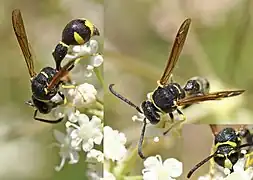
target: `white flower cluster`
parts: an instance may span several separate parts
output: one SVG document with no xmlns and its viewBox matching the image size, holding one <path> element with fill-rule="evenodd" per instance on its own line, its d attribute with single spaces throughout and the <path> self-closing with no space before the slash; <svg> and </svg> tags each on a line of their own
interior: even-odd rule
<svg viewBox="0 0 253 180">
<path fill-rule="evenodd" d="M 78 57 L 86 57 L 89 59 L 89 63 L 86 68 L 87 73 L 86 71 L 85 73 L 88 78 L 89 77 L 92 75 L 92 71 L 96 68 L 102 65 L 103 61 L 103 57 L 101 54 L 97 53 L 98 49 L 98 42 L 95 40 L 90 40 L 90 41 L 82 45 L 78 45 L 74 46 L 69 50 L 69 54 L 67 54 L 65 58 L 68 59 L 72 59 Z"/>
<path fill-rule="evenodd" d="M 157 156 L 151 156 L 147 158 L 144 162 L 144 167 L 146 167 L 142 170 L 143 178 L 145 180 L 174 180 L 176 179 L 173 179 L 178 177 L 182 174 L 183 168 L 183 167 L 182 163 L 177 160 L 173 158 L 166 159 L 163 163 L 160 155 L 155 155 Z"/>
<path fill-rule="evenodd" d="M 65 116 L 67 120 L 65 124 L 66 129 L 66 133 L 63 133 L 57 130 L 54 130 L 54 135 L 58 143 L 54 143 L 54 145 L 60 148 L 59 154 L 61 158 L 61 161 L 59 165 L 55 167 L 55 171 L 60 171 L 63 167 L 67 160 L 69 164 L 74 164 L 79 162 L 80 153 L 84 153 L 86 155 L 86 159 L 88 163 L 95 159 L 96 163 L 100 164 L 104 162 L 104 157 L 103 153 L 96 148 L 102 145 L 103 135 L 103 116 L 100 114 L 103 114 L 103 109 L 94 107 L 94 104 L 98 103 L 97 93 L 97 89 L 92 84 L 86 83 L 81 84 L 73 84 L 63 87 L 63 92 L 67 100 L 65 104 L 58 107 L 54 110 L 56 116 Z M 77 46 L 73 46 L 69 54 L 64 58 L 69 59 L 89 58 L 91 63 L 91 67 L 96 67 L 100 66 L 103 62 L 103 57 L 97 54 L 98 46 L 98 42 L 94 40 L 90 40 L 89 42 L 83 45 Z M 85 111 L 88 109 L 96 110 L 99 115 Z M 93 176 L 95 174 L 92 172 L 88 173 Z M 100 100 L 99 101 L 100 105 L 103 106 Z"/>
</svg>

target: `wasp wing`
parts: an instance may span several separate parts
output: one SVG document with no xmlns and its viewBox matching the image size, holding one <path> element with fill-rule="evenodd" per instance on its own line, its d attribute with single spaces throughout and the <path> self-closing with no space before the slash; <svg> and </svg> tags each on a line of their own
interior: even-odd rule
<svg viewBox="0 0 253 180">
<path fill-rule="evenodd" d="M 180 106 L 192 104 L 201 102 L 206 101 L 215 100 L 219 100 L 225 98 L 236 96 L 241 94 L 246 90 L 238 90 L 234 91 L 223 91 L 211 93 L 203 95 L 191 96 L 189 96 L 185 98 L 181 99 L 177 101 L 177 105 Z"/>
<path fill-rule="evenodd" d="M 175 65 L 177 62 L 180 54 L 184 45 L 184 43 L 186 39 L 191 21 L 191 19 L 186 19 L 182 24 L 179 29 L 178 31 L 175 39 L 173 45 L 169 58 L 167 62 L 167 64 L 163 74 L 159 81 L 159 84 L 163 86 L 163 85 L 167 84 L 167 83 L 169 79 L 173 69 L 174 69 Z"/>
<path fill-rule="evenodd" d="M 33 54 L 31 52 L 30 46 L 27 37 L 23 21 L 21 13 L 19 9 L 16 9 L 12 11 L 12 22 L 14 30 L 16 36 L 20 47 L 24 56 L 28 69 L 30 76 L 30 77 L 34 77 L 36 74 L 35 70 L 34 69 Z"/>
<path fill-rule="evenodd" d="M 79 59 L 73 59 L 71 60 L 58 71 L 51 81 L 48 86 L 48 90 L 52 89 L 54 87 L 59 84 L 59 83 L 63 77 L 67 75 L 69 71 L 73 68 L 75 64 L 78 60 Z"/>
</svg>

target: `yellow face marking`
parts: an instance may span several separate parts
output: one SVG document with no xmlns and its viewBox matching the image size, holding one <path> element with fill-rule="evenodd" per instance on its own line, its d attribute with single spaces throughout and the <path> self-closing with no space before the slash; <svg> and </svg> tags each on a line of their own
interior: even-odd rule
<svg viewBox="0 0 253 180">
<path fill-rule="evenodd" d="M 77 43 L 80 44 L 80 45 L 85 43 L 84 39 L 76 32 L 74 32 L 74 38 Z"/>
<path fill-rule="evenodd" d="M 58 43 L 65 47 L 69 48 L 69 46 L 61 41 Z"/>
<path fill-rule="evenodd" d="M 91 36 L 93 36 L 94 32 L 94 26 L 89 20 L 85 20 L 85 26 L 86 26 L 90 29 L 91 33 Z"/>
<path fill-rule="evenodd" d="M 230 169 L 232 169 L 233 165 L 231 161 L 226 157 L 224 164 L 224 167 Z"/>
<path fill-rule="evenodd" d="M 47 79 L 48 77 L 48 75 L 44 72 L 42 70 L 41 74 L 43 74 Z"/>
<path fill-rule="evenodd" d="M 229 145 L 233 147 L 237 147 L 237 144 L 235 142 L 227 141 L 229 142 L 224 142 L 220 143 L 220 142 L 215 145 L 215 148 L 217 148 L 222 145 Z"/>
</svg>

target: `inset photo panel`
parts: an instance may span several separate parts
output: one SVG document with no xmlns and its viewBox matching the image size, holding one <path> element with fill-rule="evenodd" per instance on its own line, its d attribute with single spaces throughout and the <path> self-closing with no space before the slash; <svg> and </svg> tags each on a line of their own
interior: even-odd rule
<svg viewBox="0 0 253 180">
<path fill-rule="evenodd" d="M 253 153 L 252 149 L 253 143 L 253 125 L 245 124 L 240 124 L 234 125 L 230 124 L 226 125 L 203 125 L 189 124 L 183 126 L 183 136 L 184 140 L 183 145 L 183 155 L 182 153 L 184 170 L 183 173 L 184 179 L 198 180 L 207 179 L 224 179 L 228 180 L 237 177 L 237 179 L 252 179 L 253 175 L 252 167 L 253 163 Z"/>
</svg>

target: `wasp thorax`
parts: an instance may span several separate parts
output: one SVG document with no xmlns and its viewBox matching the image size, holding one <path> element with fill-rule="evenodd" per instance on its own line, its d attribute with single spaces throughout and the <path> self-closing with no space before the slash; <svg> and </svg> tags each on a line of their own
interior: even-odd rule
<svg viewBox="0 0 253 180">
<path fill-rule="evenodd" d="M 220 143 L 229 142 L 227 143 L 232 142 L 233 142 L 237 144 L 239 143 L 240 139 L 238 136 L 238 133 L 232 128 L 226 128 L 224 129 L 218 133 L 215 137 L 215 144 Z"/>
<path fill-rule="evenodd" d="M 179 84 L 175 83 L 171 83 L 164 87 L 159 87 L 153 92 L 152 99 L 155 105 L 162 111 L 168 113 L 172 112 L 177 109 L 177 105 L 175 103 L 176 101 L 185 97 L 185 93 L 183 89 L 181 88 Z"/>
<path fill-rule="evenodd" d="M 58 91 L 59 86 L 56 86 L 54 87 L 49 91 L 47 88 L 49 84 L 57 72 L 57 70 L 50 67 L 44 67 L 39 73 L 39 74 L 32 79 L 31 86 L 33 94 L 34 97 L 39 100 L 45 100 L 45 101 L 49 100 L 54 96 L 55 96 Z"/>
</svg>

